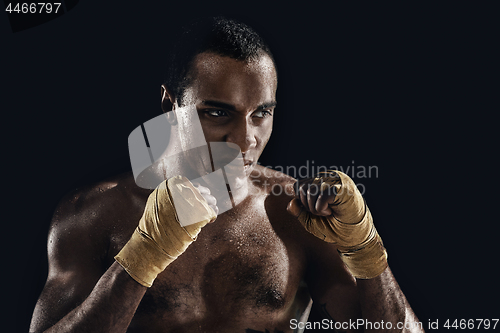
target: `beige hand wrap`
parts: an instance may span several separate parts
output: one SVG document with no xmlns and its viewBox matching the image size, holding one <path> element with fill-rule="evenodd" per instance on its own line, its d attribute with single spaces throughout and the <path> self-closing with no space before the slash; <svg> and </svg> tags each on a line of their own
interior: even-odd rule
<svg viewBox="0 0 500 333">
<path fill-rule="evenodd" d="M 342 260 L 355 278 L 369 279 L 379 275 L 387 268 L 387 253 L 373 223 L 371 214 L 362 196 L 353 180 L 342 172 L 336 171 L 320 172 L 312 183 L 320 186 L 320 191 L 325 191 L 333 186 L 336 194 L 333 204 L 329 205 L 334 216 L 318 216 L 304 210 L 298 215 L 298 219 L 309 232 L 324 241 L 337 244 L 338 251 Z"/>
<path fill-rule="evenodd" d="M 186 178 L 178 176 L 161 183 L 150 195 L 147 201 L 144 213 L 130 239 L 122 249 L 115 257 L 116 261 L 123 267 L 134 280 L 147 287 L 151 287 L 154 280 L 165 268 L 187 249 L 190 244 L 195 241 L 202 227 L 216 218 L 216 214 L 196 188 Z M 181 214 L 183 223 L 184 227 L 178 222 Z M 192 224 L 186 225 L 189 220 Z"/>
</svg>

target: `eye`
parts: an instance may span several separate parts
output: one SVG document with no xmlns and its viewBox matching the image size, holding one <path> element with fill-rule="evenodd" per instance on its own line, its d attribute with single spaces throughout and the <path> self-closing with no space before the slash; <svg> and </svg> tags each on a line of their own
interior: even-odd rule
<svg viewBox="0 0 500 333">
<path fill-rule="evenodd" d="M 259 118 L 266 118 L 273 115 L 272 114 L 270 111 L 266 110 L 261 110 L 253 113 L 253 116 Z"/>
<path fill-rule="evenodd" d="M 215 117 L 223 117 L 228 116 L 227 112 L 223 110 L 215 109 L 210 110 L 204 111 L 204 112 L 210 116 Z"/>
</svg>

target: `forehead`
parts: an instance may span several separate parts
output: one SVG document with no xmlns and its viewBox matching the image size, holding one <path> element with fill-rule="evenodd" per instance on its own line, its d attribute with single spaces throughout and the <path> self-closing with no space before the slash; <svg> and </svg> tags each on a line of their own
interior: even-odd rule
<svg viewBox="0 0 500 333">
<path fill-rule="evenodd" d="M 267 102 L 274 101 L 277 85 L 277 76 L 273 61 L 268 55 L 264 53 L 256 59 L 247 61 L 242 61 L 231 58 L 210 53 L 200 53 L 195 58 L 192 67 L 193 83 L 186 91 L 186 97 L 190 97 L 196 104 L 196 100 L 205 99 L 218 100 L 230 103 L 235 105 L 240 104 L 243 108 L 244 105 Z"/>
</svg>

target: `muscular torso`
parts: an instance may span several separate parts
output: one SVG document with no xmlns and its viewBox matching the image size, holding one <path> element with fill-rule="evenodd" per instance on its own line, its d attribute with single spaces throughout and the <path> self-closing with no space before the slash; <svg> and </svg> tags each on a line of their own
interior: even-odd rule
<svg viewBox="0 0 500 333">
<path fill-rule="evenodd" d="M 305 252 L 304 236 L 305 232 L 295 219 L 286 212 L 286 205 L 289 200 L 285 195 L 275 196 L 264 186 L 256 185 L 250 192 L 247 198 L 235 208 L 218 216 L 215 222 L 205 226 L 195 242 L 156 279 L 143 298 L 129 328 L 129 332 L 266 332 L 290 332 L 290 319 L 299 318 L 309 302 L 309 295 L 301 283 L 306 271 L 307 260 Z M 114 256 L 128 240 L 136 226 L 141 215 L 149 192 L 135 188 L 131 177 L 121 180 L 122 189 L 112 188 L 107 191 L 120 191 L 131 198 L 130 202 L 113 211 L 112 221 L 107 228 L 109 246 L 105 260 L 107 265 L 112 264 Z M 282 178 L 280 186 L 288 186 L 287 181 Z"/>
</svg>

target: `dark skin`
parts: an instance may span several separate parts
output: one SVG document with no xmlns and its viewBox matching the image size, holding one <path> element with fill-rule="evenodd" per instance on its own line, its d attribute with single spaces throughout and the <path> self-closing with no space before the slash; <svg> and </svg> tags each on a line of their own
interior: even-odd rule
<svg viewBox="0 0 500 333">
<path fill-rule="evenodd" d="M 195 80 L 185 93 L 185 102 L 196 105 L 206 140 L 232 142 L 239 146 L 247 163 L 247 190 L 237 207 L 218 216 L 216 221 L 205 226 L 194 243 L 159 275 L 151 288 L 144 287 L 131 278 L 113 258 L 126 243 L 137 225 L 151 190 L 139 189 L 130 173 L 73 192 L 63 199 L 54 216 L 48 239 L 49 277 L 32 316 L 31 332 L 267 332 L 292 332 L 289 321 L 302 315 L 311 297 L 324 316 L 340 322 L 358 318 L 396 323 L 417 320 L 389 268 L 378 277 L 368 280 L 355 280 L 341 261 L 334 245 L 323 242 L 307 232 L 286 208 L 295 196 L 293 186 L 295 179 L 256 164 L 271 134 L 277 82 L 273 63 L 265 54 L 255 61 L 245 62 L 205 53 L 197 56 L 194 65 Z M 179 107 L 176 97 L 163 87 L 163 108 L 167 111 Z"/>
</svg>

